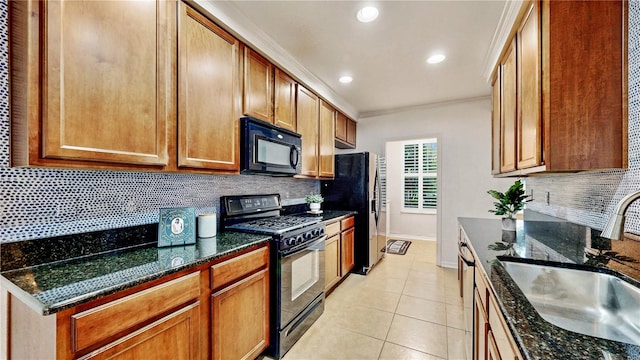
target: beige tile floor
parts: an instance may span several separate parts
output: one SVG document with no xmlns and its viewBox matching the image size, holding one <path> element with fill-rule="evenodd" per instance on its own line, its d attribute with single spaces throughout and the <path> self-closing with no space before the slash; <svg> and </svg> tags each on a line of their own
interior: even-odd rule
<svg viewBox="0 0 640 360">
<path fill-rule="evenodd" d="M 341 285 L 328 296 L 324 313 L 283 358 L 283 360 L 314 359 L 366 360 L 383 359 L 464 359 L 463 307 L 458 295 L 457 274 L 455 269 L 442 268 L 435 265 L 436 242 L 413 240 L 406 255 L 388 255 L 366 276 L 350 274 Z"/>
</svg>

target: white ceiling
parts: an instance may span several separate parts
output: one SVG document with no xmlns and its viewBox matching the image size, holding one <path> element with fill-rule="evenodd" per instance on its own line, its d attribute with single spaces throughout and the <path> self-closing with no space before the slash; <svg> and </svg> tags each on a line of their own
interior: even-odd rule
<svg viewBox="0 0 640 360">
<path fill-rule="evenodd" d="M 378 1 L 374 3 L 380 11 L 378 19 L 370 23 L 359 23 L 355 16 L 359 8 L 373 2 L 355 1 L 232 1 L 233 6 L 268 37 L 355 110 L 360 117 L 407 107 L 489 95 L 490 87 L 483 76 L 486 65 L 485 60 L 505 5 L 505 0 L 445 1 Z M 429 66 L 424 60 L 437 50 L 447 55 L 445 62 Z M 355 79 L 349 84 L 340 84 L 338 78 L 342 75 L 350 75 Z"/>
</svg>

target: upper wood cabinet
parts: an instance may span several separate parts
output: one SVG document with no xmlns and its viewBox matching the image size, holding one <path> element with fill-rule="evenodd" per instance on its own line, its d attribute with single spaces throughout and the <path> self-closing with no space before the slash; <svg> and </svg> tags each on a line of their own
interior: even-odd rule
<svg viewBox="0 0 640 360">
<path fill-rule="evenodd" d="M 190 7 L 180 2 L 178 65 L 179 90 L 178 95 L 178 166 L 234 172 L 239 171 L 239 124 L 241 97 L 241 70 L 240 42 L 232 36 Z"/>
<path fill-rule="evenodd" d="M 10 3 L 12 107 L 12 166 L 44 166 L 121 167 L 131 164 L 163 169 L 169 162 L 169 141 L 167 131 L 175 121 L 175 51 L 175 1 L 160 1 L 144 2 L 123 0 L 107 2 L 81 1 L 15 1 Z"/>
<path fill-rule="evenodd" d="M 539 172 L 575 171 L 627 167 L 627 47 L 626 41 L 627 25 L 627 1 L 554 1 L 544 0 L 526 2 L 514 27 L 512 40 L 508 43 L 498 64 L 501 94 L 501 101 L 498 105 L 495 100 L 496 88 L 494 84 L 494 106 L 500 106 L 500 147 L 494 146 L 494 159 L 499 151 L 501 176 L 519 176 Z M 515 127 L 511 116 L 515 111 Z M 492 124 L 497 125 L 495 117 Z"/>
<path fill-rule="evenodd" d="M 302 135 L 302 166 L 301 175 L 308 177 L 318 177 L 319 166 L 318 162 L 319 156 L 319 98 L 313 93 L 300 84 L 297 84 L 296 104 L 297 120 L 297 132 Z"/>
<path fill-rule="evenodd" d="M 338 111 L 336 117 L 335 140 L 335 147 L 343 149 L 354 149 L 356 145 L 356 122 L 350 119 L 345 115 Z"/>
<path fill-rule="evenodd" d="M 274 86 L 274 104 L 275 108 L 274 115 L 274 125 L 296 132 L 297 131 L 296 116 L 296 81 L 283 71 L 275 67 Z"/>
<path fill-rule="evenodd" d="M 266 59 L 250 48 L 244 46 L 244 81 L 243 104 L 243 114 L 268 122 L 273 123 L 273 78 L 274 66 Z"/>
<path fill-rule="evenodd" d="M 500 139 L 501 129 L 501 83 L 500 78 L 502 69 L 500 66 L 496 69 L 496 73 L 492 81 L 492 174 L 499 174 L 500 170 L 501 138 Z"/>
<path fill-rule="evenodd" d="M 335 164 L 334 159 L 334 144 L 335 120 L 336 110 L 329 104 L 321 99 L 320 103 L 319 120 L 319 177 L 328 178 L 334 178 L 334 168 Z"/>
</svg>

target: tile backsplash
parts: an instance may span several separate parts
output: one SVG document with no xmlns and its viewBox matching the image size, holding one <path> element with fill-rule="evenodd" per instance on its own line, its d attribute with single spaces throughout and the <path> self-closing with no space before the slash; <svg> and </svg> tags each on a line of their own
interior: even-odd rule
<svg viewBox="0 0 640 360">
<path fill-rule="evenodd" d="M 8 0 L 0 0 L 0 229 L 0 243 L 10 242 L 154 223 L 158 221 L 158 209 L 162 207 L 194 206 L 200 211 L 219 210 L 219 197 L 223 195 L 266 193 L 280 193 L 285 204 L 300 202 L 306 193 L 319 192 L 319 181 L 244 175 L 227 175 L 221 176 L 165 173 L 13 168 L 9 167 L 10 150 L 9 141 L 10 126 L 8 58 Z"/>
<path fill-rule="evenodd" d="M 618 201 L 627 194 L 640 190 L 640 0 L 631 0 L 629 4 L 628 45 L 628 105 L 629 121 L 628 125 L 629 139 L 628 147 L 629 151 L 628 157 L 629 163 L 628 169 L 624 170 L 616 169 L 604 171 L 549 175 L 526 178 L 527 192 L 532 191 L 534 200 L 526 205 L 528 209 L 534 210 L 598 229 L 602 229 Z M 640 235 L 640 201 L 631 205 L 627 213 L 626 226 L 626 231 Z M 546 196 L 549 192 L 549 202 L 547 205 Z"/>
</svg>

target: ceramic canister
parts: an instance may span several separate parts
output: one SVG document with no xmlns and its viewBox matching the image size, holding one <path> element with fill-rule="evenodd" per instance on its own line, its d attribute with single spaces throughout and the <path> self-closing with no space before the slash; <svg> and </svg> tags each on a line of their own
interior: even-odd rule
<svg viewBox="0 0 640 360">
<path fill-rule="evenodd" d="M 216 236 L 217 232 L 217 221 L 215 213 L 202 213 L 198 215 L 198 238 L 208 238 Z"/>
</svg>

